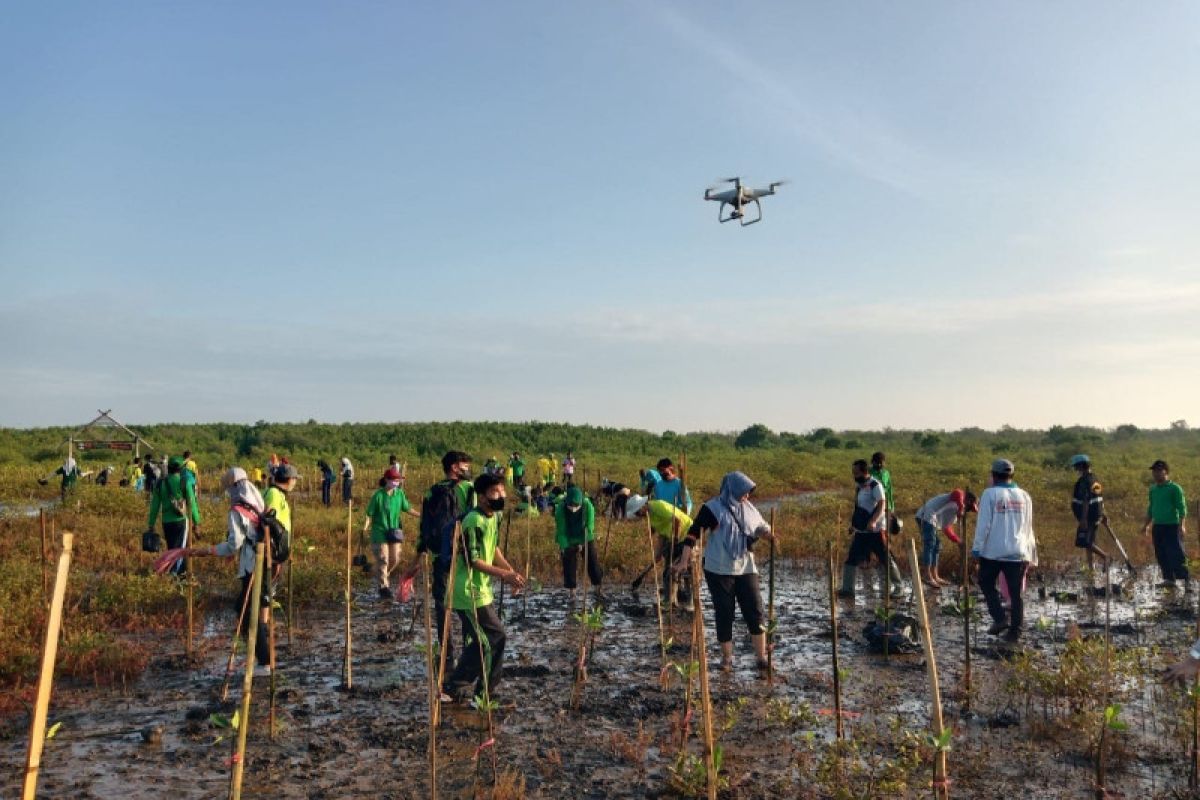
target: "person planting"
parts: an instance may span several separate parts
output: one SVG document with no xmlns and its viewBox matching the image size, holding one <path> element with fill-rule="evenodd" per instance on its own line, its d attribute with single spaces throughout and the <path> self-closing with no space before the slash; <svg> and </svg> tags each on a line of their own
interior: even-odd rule
<svg viewBox="0 0 1200 800">
<path fill-rule="evenodd" d="M 399 568 L 404 534 L 402 527 L 402 513 L 419 518 L 421 513 L 413 510 L 403 488 L 405 477 L 396 466 L 389 466 L 382 476 L 381 485 L 373 494 L 367 506 L 364 524 L 364 531 L 369 527 L 372 550 L 377 562 L 378 593 L 381 598 L 391 597 L 389 582 L 391 573 Z"/>
<path fill-rule="evenodd" d="M 991 469 L 993 484 L 982 493 L 971 552 L 979 561 L 978 581 L 994 623 L 986 630 L 989 635 L 995 636 L 1007 631 L 1005 638 L 1012 643 L 1019 640 L 1022 632 L 1024 579 L 1029 566 L 1037 566 L 1037 546 L 1033 526 L 1033 506 L 1031 496 L 1013 481 L 1014 464 L 1006 459 L 999 459 L 993 462 Z M 1010 617 L 1006 616 L 996 584 L 1001 575 L 1007 585 L 1010 598 Z"/>
<path fill-rule="evenodd" d="M 459 702 L 487 691 L 492 692 L 501 679 L 506 632 L 493 604 L 492 577 L 519 589 L 525 585 L 525 578 L 510 565 L 499 545 L 499 532 L 506 496 L 504 480 L 495 475 L 481 475 L 473 483 L 478 503 L 461 521 L 462 546 L 460 552 L 461 563 L 456 566 L 452 599 L 452 605 L 461 623 L 463 631 L 463 651 L 447 684 L 449 695 Z"/>
<path fill-rule="evenodd" d="M 183 479 L 183 458 L 173 457 L 168 461 L 166 478 L 156 482 L 151 498 L 147 528 L 152 532 L 161 513 L 162 527 L 168 549 L 186 548 L 188 544 L 188 525 L 189 519 L 194 530 L 198 530 L 201 520 L 193 483 Z M 172 574 L 183 577 L 187 570 L 186 559 L 179 559 L 172 568 Z"/>
<path fill-rule="evenodd" d="M 555 506 L 555 539 L 560 551 L 564 585 L 573 601 L 576 589 L 578 560 L 581 550 L 586 550 L 586 567 L 591 584 L 595 587 L 597 602 L 603 602 L 601 587 L 603 577 L 595 545 L 595 510 L 592 502 L 578 486 L 573 485 L 567 490 L 564 499 Z"/>
<path fill-rule="evenodd" d="M 1101 485 L 1096 477 L 1091 471 L 1090 459 L 1087 455 L 1079 454 L 1070 459 L 1070 466 L 1078 472 L 1079 476 L 1073 488 L 1071 506 L 1077 525 L 1075 546 L 1086 550 L 1089 571 L 1094 570 L 1094 556 L 1099 556 L 1106 570 L 1109 557 L 1095 542 L 1098 527 L 1105 518 Z"/>
<path fill-rule="evenodd" d="M 659 537 L 659 544 L 654 563 L 665 562 L 661 585 L 664 595 L 668 588 L 667 572 L 681 555 L 684 540 L 694 524 L 693 519 L 682 510 L 662 500 L 651 500 L 642 495 L 632 494 L 625 503 L 626 519 L 643 519 L 649 517 L 650 527 Z M 677 576 L 674 582 L 676 589 L 676 598 L 664 598 L 664 602 L 672 602 L 688 611 L 694 610 L 694 604 L 690 570 L 685 570 Z M 677 538 L 674 550 L 671 545 L 673 538 Z M 676 520 L 679 527 L 676 533 Z"/>
<path fill-rule="evenodd" d="M 842 584 L 837 596 L 852 599 L 855 595 L 856 571 L 858 567 L 867 567 L 873 554 L 882 568 L 889 569 L 890 591 L 893 597 L 903 593 L 903 583 L 897 566 L 890 558 L 887 547 L 887 531 L 886 495 L 879 480 L 871 476 L 867 462 L 860 459 L 852 463 L 852 475 L 856 485 L 855 503 L 849 527 L 849 531 L 853 537 L 843 569 Z"/>
<path fill-rule="evenodd" d="M 321 473 L 321 482 L 322 504 L 327 508 L 331 506 L 331 500 L 332 488 L 336 480 L 336 476 L 331 466 L 325 460 L 318 460 L 317 465 Z"/>
<path fill-rule="evenodd" d="M 762 623 L 764 615 L 755 560 L 751 547 L 760 539 L 772 541 L 776 536 L 749 498 L 757 485 L 743 473 L 735 471 L 723 476 L 719 495 L 703 505 L 685 539 L 674 568 L 678 574 L 689 567 L 691 552 L 705 530 L 709 532 L 703 556 L 704 574 L 715 612 L 715 623 L 723 670 L 732 669 L 733 657 L 732 631 L 736 603 L 750 632 L 757 668 L 767 670 L 766 638 Z"/>
<path fill-rule="evenodd" d="M 259 523 L 269 515 L 264 499 L 242 468 L 234 466 L 222 476 L 222 485 L 229 497 L 230 507 L 227 517 L 227 539 L 213 546 L 199 547 L 184 547 L 167 550 L 155 563 L 155 571 L 161 574 L 188 557 L 237 557 L 238 576 L 243 585 L 236 609 L 242 609 L 253 585 Z M 257 665 L 255 676 L 270 675 L 269 625 L 273 582 L 282 568 L 282 563 L 276 560 L 273 564 L 273 574 L 264 576 L 261 592 L 262 605 L 255 644 Z"/>
<path fill-rule="evenodd" d="M 1142 534 L 1152 534 L 1155 555 L 1160 567 L 1163 579 L 1158 587 L 1174 589 L 1176 579 L 1184 580 L 1185 590 L 1190 591 L 1189 573 L 1182 539 L 1186 534 L 1186 501 L 1182 488 L 1170 479 L 1168 463 L 1157 459 L 1150 467 L 1154 481 L 1149 490 L 1149 503 Z"/>
<path fill-rule="evenodd" d="M 950 584 L 939 577 L 937 568 L 941 543 L 938 532 L 944 533 L 954 544 L 959 544 L 961 540 L 954 527 L 957 519 L 965 511 L 978 512 L 977 498 L 972 493 L 956 488 L 949 492 L 937 495 L 926 501 L 916 513 L 916 519 L 922 533 L 922 550 L 919 564 L 925 571 L 924 577 L 929 586 L 938 587 Z"/>
</svg>

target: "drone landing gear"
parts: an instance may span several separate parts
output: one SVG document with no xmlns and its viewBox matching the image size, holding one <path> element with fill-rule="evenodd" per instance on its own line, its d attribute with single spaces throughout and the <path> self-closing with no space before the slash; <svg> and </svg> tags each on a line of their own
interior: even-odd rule
<svg viewBox="0 0 1200 800">
<path fill-rule="evenodd" d="M 723 223 L 738 220 L 741 226 L 746 226 L 757 223 L 762 220 L 762 210 L 760 202 L 756 199 L 752 200 L 757 209 L 757 216 L 748 220 L 745 215 L 745 206 L 738 207 L 727 203 L 722 203 L 719 209 L 719 222 Z M 731 206 L 728 215 L 724 215 L 724 210 L 727 205 Z"/>
</svg>

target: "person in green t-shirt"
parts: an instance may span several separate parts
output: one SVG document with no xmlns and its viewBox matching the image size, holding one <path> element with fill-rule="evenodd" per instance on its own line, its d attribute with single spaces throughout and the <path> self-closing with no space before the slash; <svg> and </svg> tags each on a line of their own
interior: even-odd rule
<svg viewBox="0 0 1200 800">
<path fill-rule="evenodd" d="M 595 546 L 595 510 L 592 502 L 577 485 L 567 488 L 564 498 L 555 505 L 555 539 L 561 555 L 564 587 L 569 591 L 570 597 L 574 599 L 577 582 L 578 561 L 581 549 L 586 550 L 586 567 L 589 579 L 595 590 L 598 602 L 603 602 L 601 587 L 603 576 Z"/>
<path fill-rule="evenodd" d="M 1157 459 L 1150 467 L 1154 482 L 1149 491 L 1149 503 L 1142 534 L 1152 534 L 1155 555 L 1161 569 L 1163 579 L 1158 588 L 1175 588 L 1177 579 L 1183 579 L 1185 589 L 1190 590 L 1189 573 L 1186 563 L 1187 559 L 1183 544 L 1183 538 L 1186 534 L 1186 502 L 1182 488 L 1170 480 L 1168 463 Z"/>
<path fill-rule="evenodd" d="M 501 677 L 506 632 L 493 604 L 492 578 L 496 578 L 518 589 L 524 587 L 526 579 L 509 564 L 499 546 L 499 532 L 506 496 L 504 481 L 498 476 L 484 474 L 473 482 L 478 504 L 462 519 L 460 555 L 454 569 L 452 605 L 460 620 L 463 631 L 463 651 L 447 684 L 447 691 L 455 700 L 463 701 L 475 696 L 491 694 Z"/>
<path fill-rule="evenodd" d="M 192 481 L 183 479 L 183 459 L 172 456 L 167 465 L 167 477 L 157 482 L 151 496 L 147 530 L 153 530 L 161 512 L 162 529 L 169 550 L 187 547 L 189 543 L 189 521 L 192 533 L 199 529 L 201 519 Z M 187 571 L 187 559 L 181 559 L 171 568 L 171 574 L 183 577 Z"/>
<path fill-rule="evenodd" d="M 525 484 L 525 471 L 526 467 L 525 463 L 521 458 L 519 452 L 514 451 L 509 461 L 509 466 L 512 471 L 512 481 L 515 487 L 519 487 Z"/>
<path fill-rule="evenodd" d="M 419 519 L 420 513 L 413 509 L 403 489 L 405 477 L 394 464 L 386 470 L 380 481 L 380 487 L 374 492 L 367 506 L 363 530 L 370 529 L 370 541 L 377 564 L 378 594 L 382 599 L 392 596 L 389 584 L 390 575 L 400 567 L 401 552 L 404 535 L 401 517 L 404 512 Z"/>
</svg>

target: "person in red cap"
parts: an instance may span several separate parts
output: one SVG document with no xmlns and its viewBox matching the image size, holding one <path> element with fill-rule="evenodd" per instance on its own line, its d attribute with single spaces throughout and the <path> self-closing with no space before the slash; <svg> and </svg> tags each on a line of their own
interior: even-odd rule
<svg viewBox="0 0 1200 800">
<path fill-rule="evenodd" d="M 404 534 L 400 515 L 406 513 L 419 519 L 420 513 L 413 509 L 402 487 L 405 477 L 394 465 L 386 470 L 381 479 L 379 488 L 374 492 L 367 506 L 364 530 L 370 527 L 370 540 L 377 563 L 378 593 L 381 598 L 391 597 L 389 585 L 390 574 L 399 567 Z"/>
<path fill-rule="evenodd" d="M 916 518 L 921 530 L 922 540 L 922 551 L 919 564 L 924 568 L 924 579 L 931 586 L 940 587 L 950 583 L 939 577 L 937 569 L 940 546 L 939 530 L 956 544 L 962 542 L 954 527 L 956 520 L 966 511 L 977 512 L 977 501 L 974 495 L 956 487 L 950 492 L 937 495 L 929 499 L 916 513 Z"/>
</svg>

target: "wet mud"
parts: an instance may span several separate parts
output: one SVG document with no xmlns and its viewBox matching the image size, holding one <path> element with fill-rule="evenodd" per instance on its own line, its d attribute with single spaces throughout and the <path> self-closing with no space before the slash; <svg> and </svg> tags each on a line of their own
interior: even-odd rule
<svg viewBox="0 0 1200 800">
<path fill-rule="evenodd" d="M 504 602 L 508 639 L 504 681 L 495 688 L 495 745 L 479 749 L 488 737 L 484 715 L 459 705 L 446 705 L 438 734 L 439 792 L 443 798 L 486 796 L 497 772 L 516 797 L 585 798 L 677 796 L 671 780 L 685 717 L 682 680 L 662 659 L 652 583 L 635 598 L 624 584 L 605 587 L 607 606 L 576 709 L 570 707 L 581 632 L 562 589 L 552 588 Z M 870 653 L 861 634 L 881 603 L 878 572 L 866 570 L 858 600 L 838 602 L 846 735 L 868 750 L 853 756 L 863 767 L 842 777 L 822 771 L 834 730 L 827 576 L 822 565 L 785 564 L 777 572 L 776 678 L 770 685 L 756 669 L 740 618 L 735 625 L 736 664 L 732 672 L 719 671 L 711 613 L 706 613 L 715 727 L 723 753 L 727 798 L 929 796 L 928 759 L 910 771 L 900 792 L 879 791 L 888 767 L 871 768 L 874 751 L 892 758 L 903 741 L 922 741 L 930 726 L 929 687 L 923 653 L 883 656 Z M 343 619 L 341 608 L 305 609 L 289 639 L 280 625 L 275 738 L 268 736 L 268 679 L 256 679 L 243 795 L 252 798 L 417 798 L 429 796 L 428 723 L 423 614 L 364 591 L 355 597 L 352 690 L 342 687 Z M 211 610 L 197 632 L 197 657 L 189 664 L 182 654 L 182 636 L 142 636 L 158 653 L 146 672 L 129 687 L 99 687 L 62 681 L 56 687 L 49 720 L 63 724 L 46 748 L 38 796 L 50 798 L 220 798 L 228 792 L 233 732 L 217 721 L 232 714 L 241 695 L 241 674 L 234 675 L 226 703 L 220 697 L 234 619 L 232 609 Z M 1031 652 L 1059 656 L 1072 639 L 1103 636 L 1106 604 L 1070 572 L 1032 583 L 1026 593 L 1026 640 L 1016 649 L 985 635 L 986 613 L 973 623 L 971 712 L 963 704 L 963 620 L 945 609 L 957 602 L 954 588 L 927 592 L 947 722 L 955 730 L 949 761 L 955 797 L 1090 797 L 1093 793 L 1091 746 L 1084 736 L 1056 736 L 1012 683 L 1011 663 Z M 1128 797 L 1182 796 L 1187 784 L 1187 734 L 1168 689 L 1157 683 L 1147 662 L 1146 674 L 1118 688 L 1125 730 L 1117 738 L 1107 789 Z M 1148 576 L 1112 597 L 1110 630 L 1115 648 L 1157 647 L 1179 653 L 1191 642 L 1195 598 L 1155 591 Z M 0 797 L 18 796 L 24 766 L 26 716 L 0 722 Z M 689 659 L 688 613 L 673 612 L 668 660 L 682 664 Z M 688 719 L 690 753 L 701 753 L 698 709 Z M 917 616 L 908 594 L 892 607 Z"/>
</svg>

